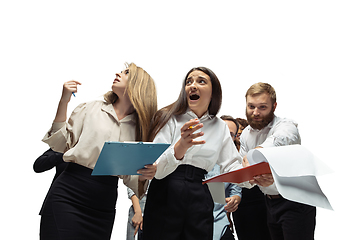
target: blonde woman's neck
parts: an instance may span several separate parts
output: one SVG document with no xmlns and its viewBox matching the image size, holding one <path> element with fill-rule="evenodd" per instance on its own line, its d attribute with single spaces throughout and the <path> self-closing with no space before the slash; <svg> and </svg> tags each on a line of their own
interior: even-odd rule
<svg viewBox="0 0 360 240">
<path fill-rule="evenodd" d="M 128 96 L 127 95 L 125 96 L 119 97 L 113 105 L 113 106 L 118 118 L 118 120 L 120 120 L 127 116 L 131 114 L 135 111 L 135 109 L 132 104 Z"/>
</svg>

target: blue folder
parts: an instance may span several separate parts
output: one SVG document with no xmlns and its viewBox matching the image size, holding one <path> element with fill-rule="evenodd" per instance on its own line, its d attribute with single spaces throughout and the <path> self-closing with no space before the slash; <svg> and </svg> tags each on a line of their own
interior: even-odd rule
<svg viewBox="0 0 360 240">
<path fill-rule="evenodd" d="M 96 164 L 92 173 L 92 175 L 138 175 L 137 170 L 144 168 L 144 166 L 149 164 L 153 164 L 170 145 L 171 144 L 159 143 L 153 143 L 133 142 L 129 143 L 119 142 L 105 142 Z"/>
</svg>

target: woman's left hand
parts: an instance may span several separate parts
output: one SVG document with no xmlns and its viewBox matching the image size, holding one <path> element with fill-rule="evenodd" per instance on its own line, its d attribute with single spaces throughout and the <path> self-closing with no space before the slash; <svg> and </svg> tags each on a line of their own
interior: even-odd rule
<svg viewBox="0 0 360 240">
<path fill-rule="evenodd" d="M 141 181 L 150 180 L 154 178 L 157 168 L 157 164 L 154 163 L 154 164 L 145 165 L 145 167 L 141 169 L 138 170 L 137 173 L 140 174 L 139 179 Z"/>
</svg>

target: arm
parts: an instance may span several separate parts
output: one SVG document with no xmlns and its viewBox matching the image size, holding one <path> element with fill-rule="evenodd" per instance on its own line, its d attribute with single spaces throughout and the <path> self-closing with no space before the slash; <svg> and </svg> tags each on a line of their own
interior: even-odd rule
<svg viewBox="0 0 360 240">
<path fill-rule="evenodd" d="M 77 91 L 67 86 L 65 82 L 63 89 L 63 93 L 61 98 L 59 104 L 58 110 L 51 128 L 46 134 L 42 140 L 44 142 L 48 144 L 54 151 L 63 153 L 67 150 L 75 145 L 80 137 L 81 132 L 83 127 L 83 121 L 85 117 L 86 113 L 86 104 L 81 104 L 75 108 L 67 123 L 66 118 L 67 104 L 70 99 L 72 92 L 70 91 Z M 70 93 L 70 97 L 68 96 Z"/>
<path fill-rule="evenodd" d="M 137 195 L 133 195 L 131 198 L 132 204 L 134 211 L 134 215 L 132 219 L 133 227 L 134 225 L 135 229 L 134 236 L 135 236 L 139 228 L 139 226 L 142 231 L 143 220 L 142 213 L 140 205 L 139 200 L 136 196 Z"/>
<path fill-rule="evenodd" d="M 61 163 L 63 163 L 63 159 L 62 156 L 63 154 L 52 151 L 54 150 L 49 149 L 37 158 L 33 165 L 33 168 L 36 173 L 40 173 L 51 169 Z"/>
<path fill-rule="evenodd" d="M 284 146 L 286 145 L 301 144 L 301 140 L 297 126 L 298 125 L 290 120 L 288 120 L 284 119 L 283 121 L 274 126 L 269 137 L 262 143 L 257 147 L 264 147 L 262 148 L 271 147 Z"/>
<path fill-rule="evenodd" d="M 139 175 L 121 175 L 119 176 L 123 181 L 124 185 L 125 185 L 132 190 L 135 194 L 137 198 L 142 199 L 142 198 L 145 194 L 149 184 L 149 180 L 142 181 L 140 180 Z"/>
<path fill-rule="evenodd" d="M 63 88 L 62 95 L 58 105 L 57 112 L 55 117 L 54 122 L 65 122 L 67 119 L 67 107 L 70 100 L 73 92 L 77 92 L 77 85 L 81 85 L 81 83 L 77 81 L 72 80 L 64 83 Z"/>
<path fill-rule="evenodd" d="M 194 141 L 194 139 L 204 134 L 200 133 L 193 134 L 194 132 L 203 127 L 203 124 L 198 124 L 200 120 L 193 119 L 185 123 L 181 128 L 181 135 L 180 139 L 173 139 L 173 135 L 176 128 L 176 122 L 171 118 L 159 132 L 156 136 L 153 142 L 156 143 L 170 143 L 171 145 L 158 159 L 156 162 L 157 164 L 157 170 L 155 176 L 157 179 L 161 179 L 165 177 L 169 174 L 173 172 L 182 161 L 187 151 L 191 146 L 205 143 L 205 141 Z M 191 128 L 190 126 L 195 126 Z"/>
<path fill-rule="evenodd" d="M 241 161 L 241 157 L 234 144 L 233 141 L 230 136 L 229 131 L 225 123 L 221 125 L 223 129 L 221 135 L 223 136 L 219 136 L 220 139 L 221 137 L 221 145 L 219 155 L 217 161 L 217 163 L 220 167 L 220 173 L 224 173 L 232 171 L 237 170 L 243 167 Z"/>
<path fill-rule="evenodd" d="M 177 160 L 182 160 L 187 150 L 194 145 L 204 144 L 206 142 L 204 141 L 195 141 L 194 139 L 203 135 L 205 133 L 201 132 L 194 134 L 194 132 L 203 127 L 203 124 L 197 119 L 191 119 L 191 120 L 185 123 L 181 129 L 181 137 L 175 145 L 174 148 L 174 155 Z"/>
<path fill-rule="evenodd" d="M 289 120 L 285 120 L 273 127 L 272 132 L 268 138 L 262 143 L 258 146 L 254 148 L 256 149 L 266 147 L 273 147 L 289 145 L 296 144 L 301 144 L 301 139 L 297 128 L 297 124 Z M 267 187 L 275 183 L 272 174 L 265 174 L 254 177 L 254 180 L 251 180 L 250 183 L 259 185 L 263 187 Z M 243 163 L 248 164 L 246 154 L 243 159 Z"/>
<path fill-rule="evenodd" d="M 226 196 L 227 196 L 226 201 L 227 205 L 225 206 L 225 210 L 228 212 L 232 212 L 236 211 L 241 201 L 242 191 L 241 187 L 231 183 L 227 183 L 227 186 L 225 190 Z"/>
</svg>

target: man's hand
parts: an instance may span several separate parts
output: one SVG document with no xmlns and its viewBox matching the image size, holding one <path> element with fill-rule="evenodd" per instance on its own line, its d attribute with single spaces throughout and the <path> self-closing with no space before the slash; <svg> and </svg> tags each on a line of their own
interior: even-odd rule
<svg viewBox="0 0 360 240">
<path fill-rule="evenodd" d="M 245 167 L 251 166 L 250 165 L 247 159 L 247 158 L 246 154 L 243 158 L 242 162 L 242 166 Z"/>
<path fill-rule="evenodd" d="M 256 184 L 261 186 L 263 187 L 267 187 L 273 184 L 274 182 L 274 181 L 273 177 L 271 173 L 267 174 L 264 174 L 257 176 L 254 177 L 254 180 L 252 180 L 248 181 L 252 184 Z"/>
</svg>

